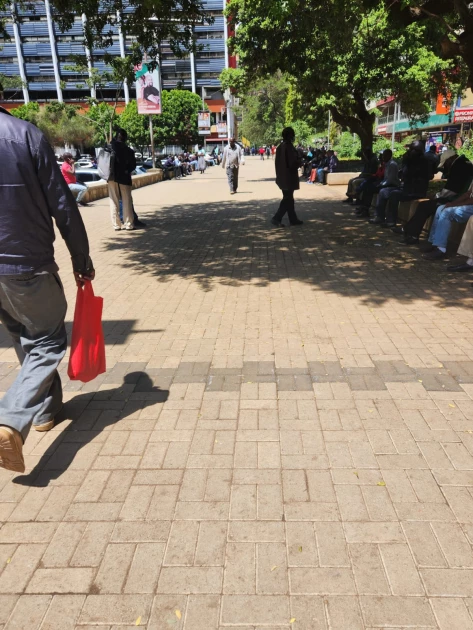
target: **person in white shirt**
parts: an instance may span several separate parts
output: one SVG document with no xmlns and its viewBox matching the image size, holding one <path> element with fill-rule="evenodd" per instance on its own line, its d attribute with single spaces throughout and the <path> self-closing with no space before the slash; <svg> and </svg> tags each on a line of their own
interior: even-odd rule
<svg viewBox="0 0 473 630">
<path fill-rule="evenodd" d="M 222 163 L 222 168 L 226 168 L 227 178 L 230 189 L 230 194 L 234 194 L 237 192 L 238 184 L 239 166 L 240 168 L 242 154 L 240 146 L 235 142 L 235 138 L 231 138 L 228 145 L 224 148 Z"/>
<path fill-rule="evenodd" d="M 182 173 L 181 167 L 181 163 L 178 157 L 179 156 L 175 156 L 174 161 L 174 174 L 176 179 L 178 179 L 181 177 Z"/>
</svg>

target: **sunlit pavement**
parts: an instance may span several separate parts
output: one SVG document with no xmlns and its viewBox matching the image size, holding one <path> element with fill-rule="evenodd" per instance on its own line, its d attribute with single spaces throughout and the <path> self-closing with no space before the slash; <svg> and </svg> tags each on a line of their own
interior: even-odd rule
<svg viewBox="0 0 473 630">
<path fill-rule="evenodd" d="M 66 401 L 62 422 L 49 434 L 31 433 L 26 444 L 28 475 L 0 474 L 0 630 L 115 630 L 141 626 L 153 630 L 255 630 L 350 630 L 382 628 L 473 629 L 473 367 L 471 279 L 446 274 L 446 263 L 423 262 L 417 248 L 402 249 L 394 235 L 355 219 L 351 209 L 340 203 L 345 189 L 301 184 L 295 207 L 305 225 L 278 231 L 268 223 L 279 202 L 273 162 L 250 158 L 241 170 L 239 194 L 230 196 L 224 171 L 217 167 L 181 180 L 160 183 L 134 192 L 135 208 L 148 230 L 115 233 L 110 224 L 108 198 L 83 209 L 97 273 L 94 290 L 104 297 L 108 372 L 87 385 L 68 381 L 62 365 Z M 16 355 L 2 332 L 0 366 L 2 392 L 15 377 Z M 69 301 L 68 322 L 72 320 L 75 292 L 68 254 L 59 238 L 58 258 Z"/>
</svg>

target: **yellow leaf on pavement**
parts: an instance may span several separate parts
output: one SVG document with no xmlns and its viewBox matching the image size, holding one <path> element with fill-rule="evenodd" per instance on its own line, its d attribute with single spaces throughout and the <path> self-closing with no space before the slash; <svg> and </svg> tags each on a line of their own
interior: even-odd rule
<svg viewBox="0 0 473 630">
<path fill-rule="evenodd" d="M 138 617 L 135 623 L 136 626 L 139 626 L 141 622 L 141 617 L 142 616 Z"/>
<path fill-rule="evenodd" d="M 290 620 L 290 624 L 291 624 L 295 623 L 296 619 L 297 618 L 291 618 Z"/>
<path fill-rule="evenodd" d="M 182 615 L 180 610 L 177 609 L 175 612 L 176 617 L 179 619 L 181 619 Z"/>
<path fill-rule="evenodd" d="M 376 484 L 379 486 L 386 486 L 386 483 L 384 481 L 380 481 Z"/>
<path fill-rule="evenodd" d="M 271 573 L 272 572 L 278 568 L 278 565 L 274 565 L 271 569 Z"/>
</svg>

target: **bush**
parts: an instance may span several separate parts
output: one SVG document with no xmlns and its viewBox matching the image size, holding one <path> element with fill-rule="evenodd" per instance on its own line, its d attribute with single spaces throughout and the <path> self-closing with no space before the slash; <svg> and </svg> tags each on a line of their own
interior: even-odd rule
<svg viewBox="0 0 473 630">
<path fill-rule="evenodd" d="M 469 139 L 465 141 L 465 142 L 461 149 L 457 150 L 459 155 L 464 155 L 465 157 L 471 161 L 473 161 L 473 142 Z"/>
<path fill-rule="evenodd" d="M 339 158 L 349 158 L 353 159 L 360 156 L 361 147 L 361 143 L 358 136 L 354 136 L 349 132 L 343 132 L 337 139 L 333 147 L 334 151 L 336 151 Z"/>
</svg>

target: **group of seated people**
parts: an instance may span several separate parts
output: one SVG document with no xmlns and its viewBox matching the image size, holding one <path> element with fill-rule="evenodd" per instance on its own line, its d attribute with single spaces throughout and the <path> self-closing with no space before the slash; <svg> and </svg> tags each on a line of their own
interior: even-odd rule
<svg viewBox="0 0 473 630">
<path fill-rule="evenodd" d="M 191 175 L 193 171 L 197 169 L 198 162 L 197 155 L 192 153 L 181 153 L 183 154 L 172 156 L 168 156 L 162 163 L 164 174 L 169 176 L 170 171 L 174 171 L 174 177 L 177 179 Z"/>
<path fill-rule="evenodd" d="M 310 148 L 306 157 L 306 161 L 303 167 L 303 175 L 307 178 L 307 184 L 326 184 L 326 179 L 327 173 L 332 173 L 337 171 L 339 162 L 338 158 L 334 151 L 323 148 L 312 151 Z"/>
<path fill-rule="evenodd" d="M 438 155 L 433 145 L 426 153 L 422 141 L 415 141 L 409 145 L 399 165 L 393 158 L 392 151 L 387 148 L 381 155 L 380 161 L 369 148 L 363 151 L 363 169 L 359 176 L 350 180 L 344 203 L 356 204 L 355 214 L 360 217 L 366 217 L 370 223 L 385 228 L 391 228 L 394 233 L 402 235 L 401 244 L 410 245 L 418 244 L 424 225 L 430 217 L 434 216 L 428 240 L 430 244 L 424 251 L 424 258 L 428 260 L 438 260 L 446 257 L 447 243 L 453 222 L 466 223 L 473 214 L 473 164 L 463 155 L 458 155 L 454 149 L 450 149 Z M 415 213 L 404 226 L 397 226 L 399 202 L 419 200 Z M 440 169 L 445 184 L 441 191 L 433 198 L 428 198 L 429 182 Z M 463 265 L 450 266 L 449 271 L 470 271 Z M 374 216 L 369 216 L 374 194 L 377 194 Z M 469 232 L 473 241 L 473 224 Z M 471 270 L 473 270 L 473 256 L 471 256 Z M 473 243 L 468 251 L 473 252 Z"/>
</svg>

